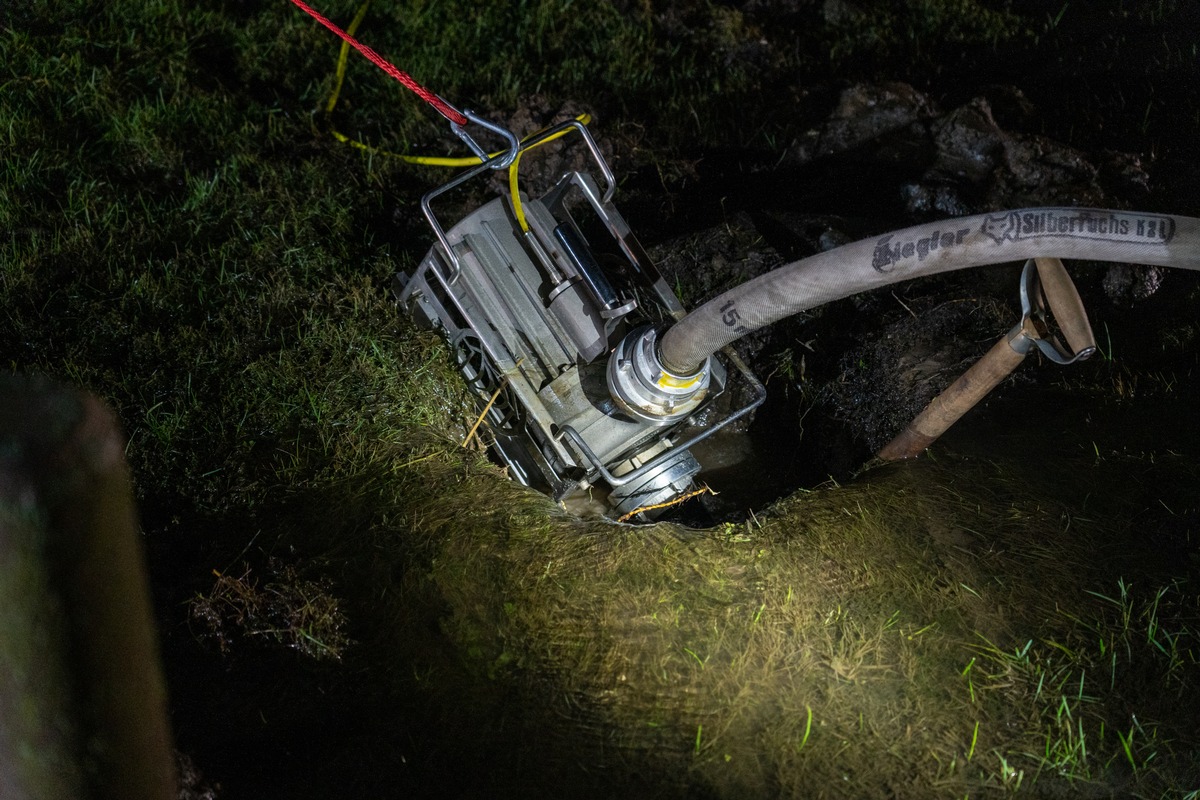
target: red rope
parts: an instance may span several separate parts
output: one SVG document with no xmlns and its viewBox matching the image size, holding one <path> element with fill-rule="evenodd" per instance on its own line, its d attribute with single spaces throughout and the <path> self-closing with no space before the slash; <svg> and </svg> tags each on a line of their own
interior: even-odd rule
<svg viewBox="0 0 1200 800">
<path fill-rule="evenodd" d="M 435 94 L 421 85 L 407 73 L 397 68 L 368 46 L 361 43 L 301 0 L 292 0 L 293 3 L 356 49 L 381 69 L 420 97 L 450 121 L 464 127 L 469 121 L 463 114 L 452 107 Z"/>
</svg>

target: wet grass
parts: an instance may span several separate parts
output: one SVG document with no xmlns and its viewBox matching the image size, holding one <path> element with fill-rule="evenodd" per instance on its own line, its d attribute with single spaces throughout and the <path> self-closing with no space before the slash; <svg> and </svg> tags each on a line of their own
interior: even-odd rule
<svg viewBox="0 0 1200 800">
<path fill-rule="evenodd" d="M 1028 481 L 1020 459 L 946 454 L 939 461 L 870 470 L 849 484 L 803 491 L 744 522 L 696 532 L 667 524 L 640 528 L 578 519 L 509 481 L 479 453 L 458 445 L 474 416 L 440 344 L 397 318 L 386 286 L 429 246 L 416 201 L 443 176 L 338 145 L 318 112 L 331 86 L 336 44 L 289 4 L 77 2 L 0 9 L 0 363 L 14 371 L 46 373 L 88 388 L 115 406 L 126 429 L 160 612 L 179 744 L 228 797 L 505 795 L 814 796 L 1001 796 L 1015 792 L 1182 797 L 1196 790 L 1197 593 L 1190 544 L 1197 514 L 1192 451 L 1152 445 L 1137 450 L 1105 427 L 1061 480 Z M 669 187 L 706 148 L 763 148 L 810 124 L 809 84 L 876 75 L 878 47 L 929 76 L 947 48 L 1004 46 L 1070 29 L 1073 7 L 1052 27 L 993 3 L 851 4 L 860 22 L 803 6 L 775 18 L 718 4 L 568 4 L 543 1 L 498 7 L 456 3 L 375 7 L 361 36 L 450 99 L 506 117 L 540 94 L 551 109 L 569 100 L 596 106 L 599 138 L 615 141 L 636 189 Z M 334 119 L 340 130 L 393 149 L 451 152 L 457 146 L 444 127 L 366 65 L 354 60 Z M 1120 410 L 1154 386 L 1156 399 L 1179 397 L 1126 359 L 1119 336 L 1110 377 Z M 1191 353 L 1192 327 L 1175 324 L 1172 354 Z M 1156 562 L 1139 543 L 1143 532 L 1178 559 Z M 345 23 L 358 4 L 338 1 L 323 10 Z M 1129 490 L 1088 500 L 1097 485 Z"/>
<path fill-rule="evenodd" d="M 417 787 L 444 781 L 467 794 L 497 785 L 546 796 L 569 784 L 584 795 L 892 797 L 1003 796 L 1011 793 L 1182 796 L 1198 779 L 1194 684 L 1200 667 L 1200 605 L 1192 566 L 1153 564 L 1154 553 L 1127 556 L 1153 524 L 1130 528 L 1137 500 L 1086 501 L 1091 487 L 1124 476 L 1130 463 L 1090 460 L 1087 453 L 1045 464 L 1071 476 L 1050 490 L 1021 477 L 1018 462 L 951 453 L 921 463 L 872 469 L 849 484 L 799 493 L 746 523 L 693 532 L 666 525 L 639 528 L 571 518 L 544 499 L 499 480 L 491 468 L 468 471 L 436 459 L 416 467 L 430 483 L 457 474 L 465 490 L 406 504 L 402 521 L 373 530 L 373 567 L 351 560 L 346 567 L 366 587 L 378 587 L 371 570 L 394 577 L 375 610 L 394 622 L 358 652 L 369 663 L 402 664 L 391 690 L 424 698 L 422 737 L 399 748 L 409 758 L 403 772 Z M 1193 479 L 1194 462 L 1156 466 L 1165 493 Z M 480 774 L 462 770 L 464 736 L 486 767 Z M 466 704 L 445 702 L 466 687 Z"/>
</svg>

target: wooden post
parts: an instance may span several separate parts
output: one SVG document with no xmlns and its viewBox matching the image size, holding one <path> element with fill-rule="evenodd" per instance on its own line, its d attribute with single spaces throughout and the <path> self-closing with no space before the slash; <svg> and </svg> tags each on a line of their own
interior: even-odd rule
<svg viewBox="0 0 1200 800">
<path fill-rule="evenodd" d="M 112 412 L 95 398 L 44 379 L 0 376 L 0 799 L 59 800 L 66 798 L 168 800 L 176 796 L 173 752 L 166 714 L 166 689 L 161 670 L 129 472 L 124 459 L 124 442 Z"/>
</svg>

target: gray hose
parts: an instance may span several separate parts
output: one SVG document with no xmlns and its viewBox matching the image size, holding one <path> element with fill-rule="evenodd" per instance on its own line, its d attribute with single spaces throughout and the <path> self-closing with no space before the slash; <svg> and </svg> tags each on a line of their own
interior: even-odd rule
<svg viewBox="0 0 1200 800">
<path fill-rule="evenodd" d="M 916 226 L 823 252 L 781 267 L 723 293 L 690 313 L 662 335 L 660 356 L 664 367 L 679 375 L 693 374 L 709 355 L 743 335 L 801 311 L 890 283 L 964 268 L 1041 257 L 1114 261 L 1200 270 L 1200 219 L 1147 213 L 1079 208 L 1033 208 L 969 216 Z"/>
</svg>

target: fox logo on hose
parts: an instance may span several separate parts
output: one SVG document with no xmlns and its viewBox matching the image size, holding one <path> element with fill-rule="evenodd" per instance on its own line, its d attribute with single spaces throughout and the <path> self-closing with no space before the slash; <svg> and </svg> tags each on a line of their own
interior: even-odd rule
<svg viewBox="0 0 1200 800">
<path fill-rule="evenodd" d="M 1170 216 L 1087 209 L 1065 209 L 1048 208 L 1009 212 L 1002 215 L 985 217 L 980 230 L 998 245 L 1011 241 L 1052 238 L 1061 239 L 1086 239 L 1110 242 L 1135 242 L 1143 244 L 1168 244 L 1175 235 L 1175 222 Z"/>
<path fill-rule="evenodd" d="M 1018 238 L 1019 218 L 1015 212 L 998 217 L 989 216 L 985 218 L 981 229 L 984 234 L 992 238 L 998 245 L 1007 240 L 1014 240 Z"/>
</svg>

